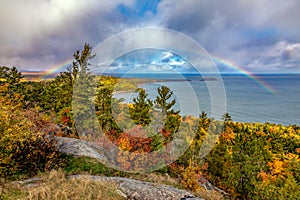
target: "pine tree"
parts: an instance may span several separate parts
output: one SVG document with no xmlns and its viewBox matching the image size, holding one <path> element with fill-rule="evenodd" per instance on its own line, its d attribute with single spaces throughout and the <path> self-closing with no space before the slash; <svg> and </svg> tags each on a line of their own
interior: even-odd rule
<svg viewBox="0 0 300 200">
<path fill-rule="evenodd" d="M 230 113 L 224 113 L 226 114 L 222 115 L 222 119 L 225 123 L 226 124 L 227 124 L 232 121 L 232 119 L 230 115 L 228 114 Z"/>
<path fill-rule="evenodd" d="M 158 88 L 158 95 L 156 98 L 155 102 L 156 106 L 160 107 L 161 108 L 165 111 L 167 118 L 166 118 L 164 127 L 162 131 L 163 131 L 163 134 L 170 136 L 171 136 L 170 139 L 172 138 L 172 135 L 178 130 L 180 123 L 180 117 L 179 112 L 181 111 L 174 111 L 173 106 L 175 105 L 176 101 L 175 99 L 171 100 L 173 93 L 168 87 L 164 86 Z"/>
<path fill-rule="evenodd" d="M 96 112 L 102 131 L 106 132 L 111 130 L 112 128 L 113 121 L 112 112 L 112 99 L 113 101 L 112 95 L 113 91 L 113 87 L 115 84 L 112 78 L 110 77 L 106 80 L 100 80 L 98 83 L 96 90 L 95 106 Z M 102 77 L 102 79 L 106 79 L 106 78 L 107 77 Z M 106 81 L 110 83 L 105 84 Z"/>
<path fill-rule="evenodd" d="M 18 71 L 16 67 L 12 67 L 12 68 L 5 66 L 0 66 L 0 85 L 7 84 L 9 85 L 8 91 L 7 91 L 11 96 L 15 93 L 19 93 L 23 91 L 22 90 L 21 83 L 20 82 L 23 77 L 21 73 L 21 72 Z"/>
<path fill-rule="evenodd" d="M 147 99 L 148 94 L 146 94 L 145 90 L 141 88 L 139 88 L 138 91 L 139 92 L 137 97 L 133 99 L 133 106 L 131 107 L 129 107 L 129 112 L 134 122 L 139 125 L 145 126 L 151 123 L 150 115 L 150 110 L 153 104 L 151 100 Z"/>
<path fill-rule="evenodd" d="M 90 65 L 89 60 L 93 58 L 96 55 L 92 55 L 92 47 L 86 43 L 82 51 L 77 50 L 74 55 L 73 70 L 69 73 L 71 73 L 73 89 L 72 104 L 72 108 L 74 119 L 76 119 L 76 129 L 83 129 L 80 131 L 88 131 L 86 132 L 94 131 L 95 120 L 95 116 L 93 116 L 94 105 L 95 89 L 97 85 L 95 80 L 92 76 L 88 66 Z"/>
<path fill-rule="evenodd" d="M 158 96 L 156 97 L 155 104 L 163 108 L 167 114 L 168 115 L 175 114 L 179 114 L 179 111 L 177 111 L 175 112 L 172 107 L 175 105 L 176 101 L 174 98 L 171 102 L 168 102 L 172 96 L 173 94 L 173 93 L 168 87 L 164 86 L 163 86 L 159 88 L 158 89 Z"/>
<path fill-rule="evenodd" d="M 206 114 L 203 110 L 200 116 L 199 115 L 198 131 L 197 130 L 196 138 L 194 139 L 201 140 L 202 140 L 202 138 L 207 132 L 209 128 L 210 124 L 210 120 L 207 116 L 207 112 Z"/>
<path fill-rule="evenodd" d="M 12 68 L 4 66 L 0 66 L 0 85 L 2 82 L 6 82 L 12 85 L 19 83 L 20 81 L 23 77 L 21 73 L 15 68 L 17 67 L 12 67 Z"/>
</svg>

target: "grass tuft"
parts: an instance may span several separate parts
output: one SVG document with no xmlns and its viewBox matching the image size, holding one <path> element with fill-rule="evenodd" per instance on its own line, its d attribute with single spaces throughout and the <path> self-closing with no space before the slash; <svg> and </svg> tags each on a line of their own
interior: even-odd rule
<svg viewBox="0 0 300 200">
<path fill-rule="evenodd" d="M 90 200 L 95 199 L 118 200 L 124 200 L 125 198 L 120 196 L 117 192 L 117 188 L 114 184 L 105 182 L 93 181 L 84 178 L 78 179 L 67 179 L 64 172 L 61 170 L 56 171 L 51 171 L 50 173 L 46 174 L 41 177 L 41 181 L 33 185 L 16 184 L 8 183 L 1 184 L 0 195 L 0 199 L 8 200 L 13 199 L 23 199 L 32 200 L 47 199 L 52 200 L 75 199 L 85 199 Z"/>
</svg>

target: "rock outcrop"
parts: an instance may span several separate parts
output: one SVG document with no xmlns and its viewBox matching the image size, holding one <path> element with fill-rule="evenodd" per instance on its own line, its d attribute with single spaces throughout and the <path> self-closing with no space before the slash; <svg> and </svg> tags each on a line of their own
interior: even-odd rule
<svg viewBox="0 0 300 200">
<path fill-rule="evenodd" d="M 84 156 L 92 158 L 95 158 L 100 160 L 104 160 L 105 158 L 98 153 L 95 149 L 94 144 L 91 142 L 86 141 L 74 138 L 60 137 L 55 137 L 56 142 L 56 146 L 61 153 L 65 153 L 70 155 L 79 156 Z M 98 149 L 102 147 L 97 146 L 97 150 Z"/>
<path fill-rule="evenodd" d="M 130 199 L 141 199 L 145 200 L 149 199 L 153 200 L 168 199 L 201 199 L 197 198 L 190 193 L 184 190 L 180 190 L 169 186 L 157 184 L 135 180 L 126 178 L 116 177 L 102 177 L 96 176 L 86 175 L 84 176 L 94 180 L 99 180 L 112 182 L 116 184 L 120 189 L 121 193 L 123 193 Z M 59 137 L 55 137 L 57 143 L 56 145 L 60 152 L 76 156 L 84 156 L 97 159 L 104 162 L 108 159 L 104 156 L 99 154 L 98 152 L 104 152 L 108 155 L 113 152 L 105 152 L 108 150 L 98 146 L 92 142 L 87 141 L 73 138 Z M 228 196 L 228 194 L 222 190 L 216 187 L 211 184 L 204 178 L 199 181 L 199 185 L 208 192 L 217 191 L 225 196 Z M 84 175 L 73 175 L 74 178 L 78 177 L 82 177 Z"/>
<path fill-rule="evenodd" d="M 132 200 L 185 200 L 183 199 L 192 200 L 203 200 L 203 199 L 196 197 L 192 194 L 184 190 L 181 190 L 173 187 L 160 184 L 153 183 L 135 180 L 133 179 L 117 177 L 105 177 L 89 175 L 73 175 L 68 178 L 87 178 L 91 180 L 98 181 L 110 182 L 116 184 L 118 188 L 125 198 Z"/>
</svg>

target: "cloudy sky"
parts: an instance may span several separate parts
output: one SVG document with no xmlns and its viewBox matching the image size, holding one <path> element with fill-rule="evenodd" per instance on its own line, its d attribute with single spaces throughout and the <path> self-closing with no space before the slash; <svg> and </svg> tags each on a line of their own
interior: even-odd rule
<svg viewBox="0 0 300 200">
<path fill-rule="evenodd" d="M 184 57 L 166 50 L 148 49 L 137 49 L 139 50 L 132 51 L 118 58 L 112 62 L 109 66 L 105 68 L 105 72 L 114 73 L 124 73 L 133 74 L 137 72 L 140 73 L 171 73 L 175 72 L 182 73 L 198 73 L 188 60 L 184 59 Z"/>
<path fill-rule="evenodd" d="M 50 70 L 60 66 L 71 59 L 75 49 L 81 49 L 84 43 L 88 43 L 95 47 L 105 39 L 120 32 L 142 27 L 159 27 L 166 28 L 181 32 L 192 38 L 204 47 L 213 58 L 220 58 L 249 72 L 300 72 L 300 0 L 179 0 L 86 0 L 82 1 L 70 0 L 0 0 L 0 22 L 1 26 L 0 37 L 0 65 L 15 66 L 22 70 Z M 162 52 L 161 58 L 166 57 L 175 65 L 181 65 L 182 60 L 172 57 L 166 52 Z M 219 63 L 220 70 L 231 69 Z"/>
</svg>

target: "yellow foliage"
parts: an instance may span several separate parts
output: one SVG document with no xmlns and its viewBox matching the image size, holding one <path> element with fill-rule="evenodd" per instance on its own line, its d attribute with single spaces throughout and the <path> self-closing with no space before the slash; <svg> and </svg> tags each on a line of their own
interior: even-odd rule
<svg viewBox="0 0 300 200">
<path fill-rule="evenodd" d="M 131 148 L 130 142 L 128 138 L 122 138 L 121 140 L 120 138 L 120 143 L 119 148 L 122 150 L 129 151 Z"/>
<path fill-rule="evenodd" d="M 284 170 L 284 164 L 286 164 L 282 161 L 278 159 L 274 159 L 276 160 L 273 160 L 273 162 L 268 162 L 268 164 L 272 171 L 272 175 L 281 175 Z"/>
<path fill-rule="evenodd" d="M 8 85 L 1 85 L 0 90 L 4 95 L 0 96 L 0 146 L 0 155 L 1 159 L 0 172 L 0 176 L 5 176 L 16 173 L 26 171 L 30 173 L 35 173 L 40 170 L 42 170 L 41 167 L 51 166 L 52 159 L 56 158 L 57 154 L 53 145 L 51 139 L 46 138 L 45 134 L 37 134 L 39 130 L 47 126 L 41 127 L 33 123 L 38 119 L 29 119 L 27 114 L 32 117 L 33 112 L 26 113 L 26 111 L 21 108 L 20 95 L 8 95 L 7 92 Z M 43 123 L 43 120 L 38 121 Z"/>
<path fill-rule="evenodd" d="M 286 158 L 290 160 L 294 159 L 298 159 L 300 157 L 298 155 L 291 153 L 289 153 L 285 155 Z"/>
<path fill-rule="evenodd" d="M 201 170 L 199 166 L 195 164 L 190 161 L 190 164 L 185 168 L 181 168 L 181 184 L 187 189 L 192 191 L 197 192 L 201 191 L 201 188 L 198 182 L 201 176 Z"/>
<path fill-rule="evenodd" d="M 222 136 L 226 142 L 233 142 L 234 138 L 235 138 L 235 134 L 231 128 L 230 127 L 226 127 L 225 131 L 222 133 Z"/>
<path fill-rule="evenodd" d="M 256 134 L 258 136 L 262 136 L 263 137 L 267 135 L 267 134 L 262 131 L 257 131 Z"/>
</svg>

